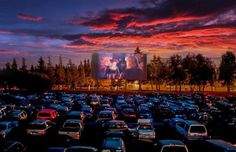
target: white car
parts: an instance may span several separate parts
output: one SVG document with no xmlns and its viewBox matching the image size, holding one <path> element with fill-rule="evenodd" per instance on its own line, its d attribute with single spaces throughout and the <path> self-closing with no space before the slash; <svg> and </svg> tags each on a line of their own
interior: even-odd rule
<svg viewBox="0 0 236 152">
<path fill-rule="evenodd" d="M 184 138 L 182 139 L 189 140 L 197 140 L 204 139 L 208 138 L 208 133 L 206 128 L 205 125 L 202 124 L 196 121 L 194 121 L 186 120 L 184 124 L 178 124 L 176 125 L 176 129 L 177 133 L 181 135 Z"/>
<path fill-rule="evenodd" d="M 37 119 L 39 120 L 36 120 L 30 123 L 29 126 L 28 126 L 26 131 L 28 135 L 35 136 L 43 136 L 49 133 L 55 124 L 49 120 Z"/>
<path fill-rule="evenodd" d="M 69 119 L 65 121 L 62 128 L 58 131 L 58 134 L 61 135 L 69 137 L 73 139 L 75 139 L 79 140 L 81 137 L 81 135 L 84 129 L 84 126 L 81 120 L 73 119 Z"/>
</svg>

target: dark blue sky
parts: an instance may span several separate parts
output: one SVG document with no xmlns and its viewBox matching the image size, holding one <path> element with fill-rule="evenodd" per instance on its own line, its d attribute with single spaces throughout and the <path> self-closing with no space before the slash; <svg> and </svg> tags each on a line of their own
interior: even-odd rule
<svg viewBox="0 0 236 152">
<path fill-rule="evenodd" d="M 235 51 L 236 47 L 236 0 L 0 0 L 0 65 L 13 58 L 20 58 L 25 57 L 29 63 L 35 63 L 40 55 L 44 57 L 51 56 L 55 61 L 60 54 L 66 60 L 71 59 L 77 62 L 84 58 L 89 58 L 91 53 L 100 51 L 105 52 L 124 52 L 133 51 L 137 45 L 146 53 L 157 54 L 166 57 L 176 53 L 180 54 L 195 53 L 200 53 L 212 57 L 220 56 L 224 51 L 229 50 Z"/>
</svg>

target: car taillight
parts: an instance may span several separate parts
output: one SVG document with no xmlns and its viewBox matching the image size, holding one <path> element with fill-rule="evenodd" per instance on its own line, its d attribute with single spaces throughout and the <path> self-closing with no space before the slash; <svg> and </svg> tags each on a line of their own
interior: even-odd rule
<svg viewBox="0 0 236 152">
<path fill-rule="evenodd" d="M 77 139 L 81 138 L 80 137 L 80 133 L 77 133 L 76 136 Z"/>
<path fill-rule="evenodd" d="M 6 132 L 2 132 L 2 136 L 5 140 L 6 136 Z"/>
</svg>

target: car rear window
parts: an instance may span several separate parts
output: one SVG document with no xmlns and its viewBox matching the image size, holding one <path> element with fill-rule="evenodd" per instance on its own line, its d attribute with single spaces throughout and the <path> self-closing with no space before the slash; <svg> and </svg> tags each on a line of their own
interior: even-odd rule
<svg viewBox="0 0 236 152">
<path fill-rule="evenodd" d="M 163 147 L 165 148 L 161 151 L 164 152 L 187 152 L 186 148 L 184 147 L 172 146 L 168 146 L 170 147 Z"/>
<path fill-rule="evenodd" d="M 66 128 L 79 128 L 81 126 L 77 123 L 65 123 L 64 126 Z"/>
<path fill-rule="evenodd" d="M 29 129 L 46 129 L 46 125 L 44 124 L 31 124 L 30 126 L 29 124 Z"/>
<path fill-rule="evenodd" d="M 205 127 L 203 126 L 191 126 L 190 131 L 192 133 L 205 133 L 206 131 Z"/>
</svg>

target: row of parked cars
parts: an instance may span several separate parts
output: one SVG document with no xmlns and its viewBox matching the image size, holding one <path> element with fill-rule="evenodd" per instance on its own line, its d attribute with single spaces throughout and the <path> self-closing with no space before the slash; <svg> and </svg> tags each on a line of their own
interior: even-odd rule
<svg viewBox="0 0 236 152">
<path fill-rule="evenodd" d="M 236 127 L 236 104 L 234 100 L 220 97 L 208 96 L 200 94 L 192 94 L 188 95 L 178 94 L 162 94 L 156 93 L 145 95 L 134 94 L 124 95 L 116 95 L 106 94 L 102 95 L 79 93 L 49 92 L 42 95 L 28 95 L 4 93 L 0 94 L 0 144 L 5 146 L 0 146 L 0 151 L 10 152 L 15 151 L 23 152 L 24 151 L 65 151 L 69 152 L 78 151 L 86 151 L 91 152 L 96 151 L 107 152 L 146 151 L 147 149 L 158 152 L 170 152 L 168 151 L 180 152 L 199 151 L 232 152 L 236 151 L 236 147 L 230 142 L 234 142 Z M 220 129 L 225 129 L 230 132 L 228 138 L 225 138 L 224 133 L 215 139 L 214 135 L 218 135 Z M 31 139 L 36 139 L 42 146 L 35 148 L 31 144 Z M 141 148 L 137 148 L 147 142 L 151 144 L 146 145 Z M 223 140 L 219 138 L 227 139 L 228 141 Z M 46 139 L 51 139 L 46 142 Z"/>
</svg>

